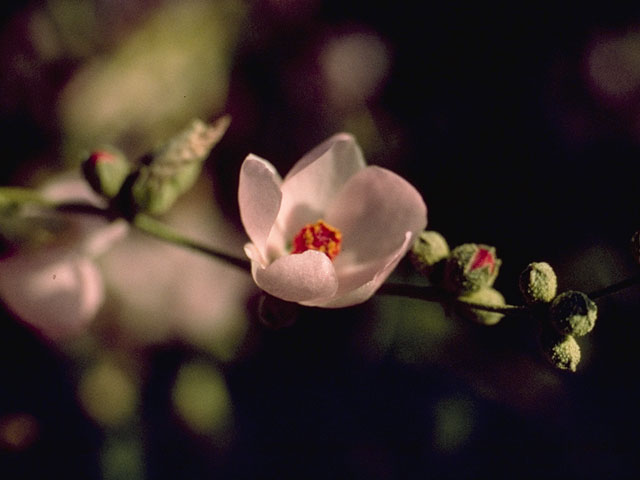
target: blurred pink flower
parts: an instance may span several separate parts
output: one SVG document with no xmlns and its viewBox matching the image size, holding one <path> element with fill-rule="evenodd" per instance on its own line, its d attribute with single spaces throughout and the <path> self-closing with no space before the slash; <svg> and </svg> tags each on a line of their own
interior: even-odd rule
<svg viewBox="0 0 640 480">
<path fill-rule="evenodd" d="M 243 339 L 248 327 L 246 312 L 248 297 L 256 291 L 253 283 L 243 271 L 199 253 L 154 238 L 133 229 L 130 235 L 101 258 L 99 262 L 107 287 L 107 301 L 110 320 L 115 321 L 124 335 L 138 344 L 156 344 L 176 338 L 180 338 L 225 358 L 231 358 Z M 210 180 L 204 176 L 163 217 L 162 221 L 189 237 L 236 255 L 241 255 L 242 235 L 227 221 L 222 213 L 211 200 L 213 193 Z"/>
<path fill-rule="evenodd" d="M 110 224 L 104 219 L 84 215 L 43 212 L 26 212 L 26 221 L 33 221 L 44 216 L 51 221 L 59 221 L 63 229 L 55 233 L 50 241 L 35 247 L 22 245 L 12 254 L 0 262 L 0 295 L 9 307 L 20 319 L 51 339 L 58 340 L 80 333 L 94 317 L 104 301 L 104 287 L 101 275 L 93 260 L 96 256 L 100 255 L 127 232 L 127 224 L 118 221 Z M 64 176 L 57 179 L 40 190 L 45 197 L 54 201 L 83 201 L 99 207 L 102 200 L 94 194 L 88 184 L 79 177 Z"/>
<path fill-rule="evenodd" d="M 269 162 L 252 154 L 246 157 L 241 169 L 239 188 L 239 204 L 242 222 L 251 241 L 245 245 L 245 252 L 251 261 L 253 278 L 259 287 L 276 297 L 309 306 L 336 308 L 358 304 L 370 298 L 390 274 L 407 251 L 417 234 L 426 227 L 426 207 L 422 198 L 415 188 L 402 178 L 388 170 L 374 166 L 366 166 L 359 146 L 351 135 L 342 133 L 330 138 L 306 154 L 291 170 L 283 180 Z M 305 243 L 307 250 L 299 247 Z"/>
</svg>

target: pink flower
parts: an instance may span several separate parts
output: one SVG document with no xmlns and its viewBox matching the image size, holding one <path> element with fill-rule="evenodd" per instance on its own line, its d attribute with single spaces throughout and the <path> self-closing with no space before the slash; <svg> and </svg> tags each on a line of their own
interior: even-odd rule
<svg viewBox="0 0 640 480">
<path fill-rule="evenodd" d="M 242 222 L 251 241 L 245 245 L 245 252 L 251 261 L 253 278 L 259 287 L 276 297 L 309 306 L 336 308 L 362 303 L 371 297 L 393 270 L 411 245 L 417 234 L 426 227 L 426 207 L 418 191 L 401 177 L 383 168 L 365 165 L 362 153 L 354 138 L 348 134 L 342 133 L 333 136 L 306 154 L 292 169 L 283 180 L 269 162 L 252 154 L 248 155 L 241 168 L 239 187 L 239 205 Z"/>
<path fill-rule="evenodd" d="M 104 298 L 104 286 L 101 274 L 93 259 L 102 254 L 115 242 L 125 235 L 128 229 L 126 223 L 118 221 L 110 224 L 104 219 L 81 215 L 36 211 L 27 212 L 24 221 L 36 224 L 43 221 L 55 224 L 59 227 L 44 244 L 36 246 L 20 245 L 16 251 L 0 262 L 0 295 L 12 311 L 23 321 L 29 324 L 48 338 L 59 340 L 78 334 L 86 328 L 102 305 Z M 60 177 L 40 190 L 43 196 L 54 201 L 83 201 L 100 207 L 102 200 L 94 194 L 88 184 L 80 177 Z"/>
<path fill-rule="evenodd" d="M 178 338 L 208 350 L 227 359 L 236 352 L 246 333 L 248 324 L 245 314 L 248 297 L 255 293 L 255 286 L 245 273 L 232 266 L 202 254 L 157 239 L 133 229 L 128 236 L 100 258 L 100 265 L 107 289 L 106 304 L 118 306 L 110 311 L 110 319 L 129 340 L 142 345 L 156 344 Z M 203 176 L 163 217 L 162 221 L 188 237 L 224 250 L 234 255 L 241 255 L 242 234 L 229 223 L 211 199 L 213 195 L 210 182 Z"/>
</svg>

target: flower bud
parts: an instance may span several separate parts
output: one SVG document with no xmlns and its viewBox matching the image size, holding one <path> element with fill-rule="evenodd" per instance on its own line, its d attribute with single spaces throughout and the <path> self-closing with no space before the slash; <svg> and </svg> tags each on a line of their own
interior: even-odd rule
<svg viewBox="0 0 640 480">
<path fill-rule="evenodd" d="M 136 176 L 131 187 L 131 192 L 136 209 L 156 215 L 162 214 L 168 211 L 179 197 L 190 189 L 198 179 L 204 162 L 212 149 L 220 140 L 229 126 L 230 118 L 226 116 L 209 125 L 199 120 L 195 120 L 187 127 L 169 141 L 157 152 L 149 156 L 148 164 L 141 167 Z"/>
<path fill-rule="evenodd" d="M 425 230 L 419 234 L 412 247 L 409 253 L 409 257 L 416 270 L 424 275 L 428 276 L 433 272 L 436 265 L 449 256 L 450 250 L 445 238 L 439 233 L 435 231 L 429 231 Z"/>
<path fill-rule="evenodd" d="M 557 279 L 553 269 L 547 262 L 535 262 L 528 265 L 526 269 L 521 274 L 519 278 L 519 288 L 527 304 L 546 303 L 551 302 L 556 295 L 557 289 Z"/>
<path fill-rule="evenodd" d="M 464 293 L 478 290 L 484 287 L 491 287 L 497 277 L 501 261 L 496 257 L 495 248 L 490 246 L 479 244 L 469 243 L 455 247 L 446 261 L 444 269 L 444 287 L 448 290 L 455 293 Z"/>
<path fill-rule="evenodd" d="M 489 306 L 505 306 L 505 300 L 502 294 L 496 289 L 489 287 L 485 287 L 458 297 L 458 300 Z M 487 311 L 458 304 L 456 310 L 459 315 L 465 318 L 484 325 L 496 325 L 505 315 L 501 313 Z"/>
<path fill-rule="evenodd" d="M 636 261 L 636 262 L 640 263 L 640 230 L 634 233 L 631 239 L 631 247 L 632 253 Z"/>
<path fill-rule="evenodd" d="M 580 348 L 574 337 L 570 335 L 561 334 L 548 327 L 542 334 L 540 342 L 543 353 L 550 363 L 559 369 L 568 370 L 575 372 L 578 364 L 581 358 L 581 353 Z"/>
<path fill-rule="evenodd" d="M 112 198 L 116 196 L 130 172 L 131 168 L 130 164 L 122 153 L 110 147 L 93 152 L 82 164 L 82 170 L 86 179 L 93 189 L 99 194 L 107 198 Z"/>
<path fill-rule="evenodd" d="M 581 292 L 575 291 L 567 291 L 557 296 L 551 304 L 550 311 L 550 318 L 551 322 L 558 331 L 568 335 L 582 336 L 593 330 L 597 316 L 597 306 L 588 296 Z"/>
</svg>

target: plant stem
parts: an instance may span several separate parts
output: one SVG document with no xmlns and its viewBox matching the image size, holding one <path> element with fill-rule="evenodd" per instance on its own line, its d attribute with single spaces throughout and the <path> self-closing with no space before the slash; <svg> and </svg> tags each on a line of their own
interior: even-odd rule
<svg viewBox="0 0 640 480">
<path fill-rule="evenodd" d="M 168 242 L 199 252 L 226 262 L 248 272 L 252 271 L 249 261 L 220 251 L 195 241 L 183 235 L 169 226 L 144 213 L 139 213 L 130 220 L 135 227 L 149 235 Z M 464 301 L 456 298 L 446 291 L 438 287 L 388 283 L 381 286 L 376 293 L 380 295 L 391 295 L 417 299 L 428 301 L 458 305 L 491 312 L 507 314 L 522 314 L 531 311 L 527 306 L 509 305 L 493 306 Z M 83 203 L 55 203 L 45 198 L 38 192 L 29 188 L 15 187 L 0 187 L 0 207 L 7 205 L 33 204 L 53 209 L 62 212 L 97 215 L 113 220 L 117 216 L 110 210 Z M 640 283 L 640 274 L 592 292 L 588 296 L 594 300 Z"/>
<path fill-rule="evenodd" d="M 382 285 L 376 294 L 398 296 L 423 300 L 428 301 L 453 304 L 486 311 L 507 314 L 519 314 L 526 313 L 530 310 L 525 306 L 507 305 L 488 305 L 465 301 L 456 298 L 445 290 L 441 288 L 433 286 L 421 286 L 406 284 L 387 283 Z"/>
<path fill-rule="evenodd" d="M 140 213 L 133 218 L 132 223 L 138 229 L 150 235 L 177 245 L 197 251 L 226 262 L 237 267 L 249 272 L 251 271 L 251 266 L 249 261 L 221 252 L 210 247 L 197 242 L 184 236 L 172 228 L 148 215 Z"/>
<path fill-rule="evenodd" d="M 38 205 L 51 207 L 55 206 L 55 203 L 50 201 L 41 195 L 38 191 L 24 187 L 0 187 L 0 207 L 25 204 L 29 203 Z"/>
<path fill-rule="evenodd" d="M 611 285 L 592 292 L 587 295 L 594 300 L 601 297 L 618 292 L 629 287 L 640 283 L 640 273 L 634 276 Z"/>
<path fill-rule="evenodd" d="M 171 243 L 200 252 L 228 263 L 249 272 L 251 271 L 251 265 L 249 261 L 217 250 L 213 248 L 197 242 L 183 235 L 169 226 L 143 213 L 138 213 L 130 221 L 133 226 L 147 234 Z M 0 207 L 27 204 L 32 204 L 52 209 L 59 212 L 94 215 L 103 217 L 109 220 L 113 220 L 119 216 L 110 209 L 98 207 L 87 203 L 71 202 L 56 203 L 42 196 L 37 190 L 21 187 L 0 187 Z"/>
</svg>

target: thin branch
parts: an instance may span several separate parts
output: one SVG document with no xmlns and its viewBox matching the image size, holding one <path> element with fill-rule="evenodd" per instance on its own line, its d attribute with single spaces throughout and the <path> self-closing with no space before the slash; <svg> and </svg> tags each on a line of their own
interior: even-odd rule
<svg viewBox="0 0 640 480">
<path fill-rule="evenodd" d="M 612 294 L 627 288 L 635 285 L 640 284 L 640 274 L 637 275 L 600 289 L 592 292 L 587 295 L 594 300 L 601 297 Z"/>
<path fill-rule="evenodd" d="M 88 204 L 82 203 L 63 203 L 54 205 L 54 209 L 57 211 L 66 213 L 87 214 L 97 216 L 101 216 L 107 219 L 112 220 L 118 217 L 110 211 L 110 210 Z"/>
<path fill-rule="evenodd" d="M 228 263 L 249 272 L 251 271 L 251 265 L 249 261 L 234 256 L 217 250 L 186 237 L 167 225 L 145 214 L 140 213 L 133 218 L 132 223 L 138 229 L 152 236 L 189 249 L 200 252 Z"/>
<path fill-rule="evenodd" d="M 38 191 L 25 187 L 12 187 L 4 186 L 0 188 L 0 208 L 6 206 L 26 204 L 33 204 L 42 206 L 53 207 L 55 204 L 41 195 Z"/>
<path fill-rule="evenodd" d="M 187 237 L 165 224 L 146 214 L 141 213 L 134 216 L 131 222 L 135 227 L 149 235 L 192 250 L 200 252 L 228 263 L 249 272 L 251 271 L 251 265 L 249 261 L 217 250 Z M 454 304 L 491 312 L 507 314 L 521 314 L 529 312 L 529 308 L 525 306 L 511 305 L 494 306 L 479 304 L 458 299 L 439 287 L 388 283 L 381 286 L 376 293 L 380 295 L 391 295 L 449 304 Z M 45 198 L 38 192 L 29 188 L 15 187 L 0 187 L 0 207 L 6 205 L 33 204 L 53 209 L 62 212 L 97 215 L 112 220 L 118 216 L 111 210 L 83 203 L 55 203 Z M 589 297 L 594 300 L 617 292 L 632 286 L 640 284 L 640 273 L 634 276 L 590 293 Z"/>
<path fill-rule="evenodd" d="M 131 224 L 141 231 L 149 235 L 180 246 L 194 250 L 223 261 L 249 272 L 251 271 L 251 265 L 249 261 L 215 249 L 195 241 L 183 235 L 171 227 L 146 214 L 139 213 L 130 220 Z M 37 191 L 29 188 L 17 187 L 0 187 L 0 208 L 4 205 L 32 204 L 53 209 L 59 212 L 94 215 L 103 217 L 109 220 L 114 220 L 118 217 L 117 213 L 108 208 L 97 207 L 88 203 L 72 202 L 65 202 L 57 203 L 45 198 Z"/>
<path fill-rule="evenodd" d="M 530 311 L 526 306 L 506 305 L 501 306 L 480 304 L 457 299 L 445 290 L 441 288 L 433 286 L 421 286 L 406 284 L 387 283 L 381 286 L 377 293 L 381 295 L 391 295 L 442 303 L 456 304 L 470 308 L 492 312 L 507 314 L 522 314 Z"/>
</svg>

